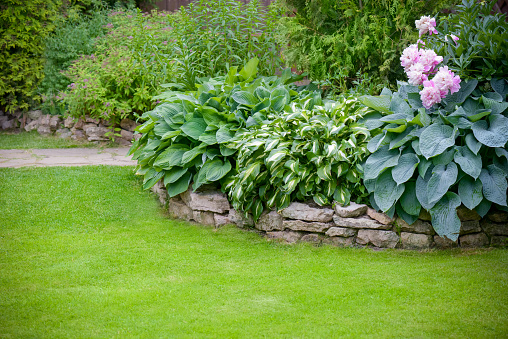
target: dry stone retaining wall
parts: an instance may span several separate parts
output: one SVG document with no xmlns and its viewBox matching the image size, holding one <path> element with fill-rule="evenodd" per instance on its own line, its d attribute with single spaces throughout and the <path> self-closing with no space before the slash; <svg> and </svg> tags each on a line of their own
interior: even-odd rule
<svg viewBox="0 0 508 339">
<path fill-rule="evenodd" d="M 234 224 L 242 228 L 253 227 L 267 237 L 290 243 L 302 241 L 317 244 L 321 243 L 344 247 L 359 247 L 368 246 L 380 248 L 399 248 L 415 250 L 422 250 L 433 248 L 471 247 L 508 246 L 508 213 L 497 211 L 490 214 L 482 220 L 478 214 L 463 207 L 459 208 L 458 213 L 462 225 L 458 243 L 436 235 L 430 223 L 430 215 L 424 211 L 413 225 L 409 225 L 400 218 L 392 218 L 367 206 L 352 203 L 348 206 L 321 207 L 313 203 L 304 203 L 294 202 L 287 208 L 279 212 L 266 210 L 256 222 L 231 208 L 226 195 L 209 187 L 205 187 L 195 193 L 190 189 L 177 197 L 169 198 L 163 185 L 160 182 L 151 189 L 159 198 L 162 205 L 167 206 L 170 215 L 174 218 L 197 222 L 201 224 L 218 227 L 228 224 Z"/>
<path fill-rule="evenodd" d="M 113 126 L 109 121 L 103 120 L 99 120 L 88 117 L 82 118 L 75 118 L 69 117 L 63 120 L 61 116 L 53 115 L 43 115 L 41 110 L 28 111 L 24 116 L 21 112 L 10 115 L 0 111 L 0 130 L 8 130 L 21 128 L 27 131 L 37 130 L 40 135 L 55 135 L 64 138 L 68 138 L 76 140 L 86 140 L 91 142 L 106 141 L 111 139 L 108 135 L 112 132 L 114 128 L 120 128 L 120 131 L 114 131 L 115 134 L 120 134 L 114 136 L 115 140 L 120 144 L 127 147 L 135 137 L 133 133 L 137 123 L 129 119 L 125 119 L 121 121 L 119 126 Z"/>
</svg>

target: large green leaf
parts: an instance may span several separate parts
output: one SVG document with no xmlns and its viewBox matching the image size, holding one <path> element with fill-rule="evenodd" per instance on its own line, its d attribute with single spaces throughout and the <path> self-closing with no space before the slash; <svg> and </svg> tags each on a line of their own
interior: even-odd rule
<svg viewBox="0 0 508 339">
<path fill-rule="evenodd" d="M 418 215 L 413 215 L 409 214 L 402 208 L 401 203 L 400 201 L 396 203 L 395 208 L 397 215 L 401 218 L 407 223 L 411 225 L 412 224 L 417 220 L 418 220 Z"/>
<path fill-rule="evenodd" d="M 405 183 L 405 188 L 404 192 L 401 197 L 399 202 L 403 210 L 410 215 L 415 216 L 419 216 L 421 209 L 421 205 L 418 200 L 416 194 L 416 182 L 412 181 L 408 181 L 410 182 Z"/>
<path fill-rule="evenodd" d="M 148 170 L 144 177 L 143 188 L 145 190 L 150 188 L 156 184 L 164 175 L 166 171 L 162 171 L 158 172 L 153 168 L 149 169 L 151 170 Z"/>
<path fill-rule="evenodd" d="M 456 209 L 460 206 L 461 202 L 459 196 L 451 192 L 447 192 L 434 207 L 429 210 L 431 216 L 433 228 L 439 236 L 448 238 L 453 241 L 457 240 L 459 235 L 461 224 L 460 220 L 457 215 Z"/>
<path fill-rule="evenodd" d="M 166 171 L 164 178 L 164 185 L 167 186 L 167 185 L 175 182 L 183 176 L 188 170 L 187 168 L 177 167 L 172 167 L 170 170 Z"/>
<path fill-rule="evenodd" d="M 207 163 L 208 167 L 206 173 L 206 179 L 211 182 L 216 181 L 217 181 L 225 176 L 231 169 L 231 164 L 229 160 L 227 160 L 224 162 L 220 159 L 219 158 L 215 158 L 215 159 Z"/>
<path fill-rule="evenodd" d="M 194 159 L 197 156 L 204 153 L 206 150 L 206 143 L 203 143 L 197 147 L 195 147 L 190 150 L 186 152 L 182 155 L 182 164 L 184 164 L 188 163 Z"/>
<path fill-rule="evenodd" d="M 282 111 L 282 110 L 287 103 L 286 101 L 286 97 L 284 95 L 280 95 L 272 99 L 271 97 L 270 101 L 271 103 L 270 107 L 275 111 L 278 112 Z"/>
<path fill-rule="evenodd" d="M 390 112 L 390 107 L 391 97 L 387 95 L 375 96 L 366 95 L 359 98 L 360 102 L 369 107 L 381 112 L 386 112 L 386 113 Z"/>
<path fill-rule="evenodd" d="M 453 103 L 455 106 L 455 104 L 464 102 L 469 96 L 477 86 L 478 82 L 475 78 L 474 80 L 464 81 L 460 84 L 460 88 L 459 91 L 445 98 L 448 103 Z"/>
<path fill-rule="evenodd" d="M 165 168 L 169 168 L 175 166 L 182 166 L 182 158 L 183 154 L 189 150 L 189 146 L 182 144 L 174 144 L 169 147 L 163 152 L 159 155 L 153 164 L 153 166 Z"/>
<path fill-rule="evenodd" d="M 429 159 L 429 158 L 440 154 L 448 148 L 455 144 L 455 132 L 453 128 L 447 125 L 443 125 L 433 124 L 425 129 L 421 134 L 420 139 L 419 147 L 422 154 L 425 158 Z"/>
<path fill-rule="evenodd" d="M 221 126 L 218 131 L 217 130 L 216 137 L 217 143 L 224 143 L 229 141 L 234 137 L 234 133 L 230 131 L 230 129 L 226 126 Z"/>
<path fill-rule="evenodd" d="M 482 169 L 482 159 L 480 155 L 476 155 L 466 146 L 455 147 L 457 151 L 454 156 L 454 160 L 466 174 L 468 174 L 475 179 L 478 178 Z"/>
<path fill-rule="evenodd" d="M 408 153 L 400 156 L 398 163 L 392 170 L 392 176 L 395 182 L 399 185 L 406 182 L 412 177 L 415 170 L 419 162 L 419 157 L 412 153 Z"/>
<path fill-rule="evenodd" d="M 243 78 L 244 81 L 254 77 L 257 73 L 257 68 L 259 61 L 259 59 L 255 57 L 255 58 L 250 59 L 245 66 L 241 69 L 239 73 Z"/>
<path fill-rule="evenodd" d="M 466 144 L 469 148 L 475 155 L 478 154 L 479 151 L 482 145 L 479 141 L 478 142 L 472 133 L 468 133 L 465 138 Z"/>
<path fill-rule="evenodd" d="M 196 140 L 198 140 L 200 136 L 204 133 L 207 127 L 207 125 L 204 119 L 194 117 L 189 121 L 183 124 L 181 127 L 182 132 L 189 136 L 190 137 Z"/>
<path fill-rule="evenodd" d="M 476 180 L 468 176 L 464 176 L 460 181 L 458 187 L 458 193 L 460 198 L 462 202 L 468 209 L 472 210 L 479 204 L 480 204 L 483 199 L 482 188 L 482 184 L 480 180 Z"/>
<path fill-rule="evenodd" d="M 376 188 L 374 192 L 374 198 L 379 208 L 384 212 L 390 209 L 401 196 L 404 192 L 405 186 L 404 184 L 399 185 L 393 180 L 391 171 L 387 170 L 380 175 L 376 182 Z"/>
<path fill-rule="evenodd" d="M 186 172 L 185 174 L 176 181 L 172 183 L 167 184 L 166 187 L 169 197 L 173 197 L 184 192 L 188 189 L 190 182 L 192 178 L 192 174 L 190 172 Z"/>
<path fill-rule="evenodd" d="M 427 187 L 428 202 L 432 204 L 440 200 L 454 183 L 456 182 L 458 173 L 458 169 L 455 163 L 452 162 L 446 166 L 444 165 L 439 165 L 434 167 L 431 178 L 429 180 Z"/>
<path fill-rule="evenodd" d="M 494 114 L 489 117 L 489 125 L 486 120 L 481 120 L 474 123 L 472 128 L 475 138 L 483 144 L 490 147 L 504 147 L 508 140 L 508 118 L 505 117 L 499 114 Z"/>
<path fill-rule="evenodd" d="M 373 179 L 377 178 L 382 171 L 386 169 L 397 165 L 400 155 L 400 150 L 389 150 L 387 145 L 386 145 L 368 157 L 366 162 L 365 167 L 364 179 Z"/>
<path fill-rule="evenodd" d="M 244 91 L 237 91 L 231 96 L 233 100 L 239 104 L 246 105 L 256 105 L 259 101 L 254 95 L 248 92 Z"/>
<path fill-rule="evenodd" d="M 480 176 L 481 181 L 483 186 L 483 194 L 486 199 L 492 202 L 502 206 L 507 206 L 507 190 L 508 186 L 506 177 L 503 171 L 494 165 L 489 165 L 486 169 L 482 169 Z"/>
<path fill-rule="evenodd" d="M 436 203 L 431 203 L 429 202 L 428 191 L 428 184 L 432 174 L 431 170 L 430 172 L 429 170 L 424 178 L 420 176 L 419 175 L 416 181 L 416 192 L 417 198 L 421 205 L 424 209 L 428 210 L 433 207 Z"/>
</svg>

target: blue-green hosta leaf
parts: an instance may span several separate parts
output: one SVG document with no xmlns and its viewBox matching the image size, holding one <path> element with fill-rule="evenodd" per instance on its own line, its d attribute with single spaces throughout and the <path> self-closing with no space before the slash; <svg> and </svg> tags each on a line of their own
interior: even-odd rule
<svg viewBox="0 0 508 339">
<path fill-rule="evenodd" d="M 472 122 L 476 122 L 481 119 L 491 114 L 491 110 L 480 110 L 482 111 L 478 113 L 473 115 L 468 116 L 468 119 Z"/>
<path fill-rule="evenodd" d="M 480 204 L 483 199 L 482 188 L 482 184 L 480 180 L 476 180 L 468 176 L 464 176 L 460 181 L 458 187 L 458 193 L 460 197 L 462 202 L 468 209 L 472 210 L 479 204 Z"/>
<path fill-rule="evenodd" d="M 479 206 L 476 206 L 475 210 L 482 218 L 486 216 L 490 209 L 492 205 L 492 202 L 487 200 L 484 197 L 480 204 L 477 205 Z"/>
<path fill-rule="evenodd" d="M 406 121 L 409 121 L 413 119 L 412 109 L 410 108 L 409 104 L 396 93 L 392 96 L 389 109 L 396 114 L 404 114 L 408 120 Z"/>
<path fill-rule="evenodd" d="M 494 165 L 489 165 L 486 169 L 482 169 L 480 176 L 481 181 L 483 186 L 483 194 L 486 199 L 492 202 L 502 206 L 507 206 L 507 190 L 508 186 L 506 177 L 503 171 Z"/>
<path fill-rule="evenodd" d="M 177 167 L 172 167 L 170 170 L 166 171 L 166 172 L 164 176 L 164 185 L 167 186 L 167 185 L 175 182 L 183 176 L 188 170 L 187 168 Z"/>
<path fill-rule="evenodd" d="M 492 78 L 490 82 L 492 87 L 494 90 L 494 91 L 503 96 L 506 96 L 504 95 L 508 94 L 508 80 L 504 78 Z"/>
<path fill-rule="evenodd" d="M 220 159 L 216 158 L 208 163 L 208 169 L 206 173 L 206 179 L 211 182 L 216 181 L 217 181 L 222 178 L 230 171 L 232 167 L 230 161 L 226 159 L 225 163 Z"/>
<path fill-rule="evenodd" d="M 391 141 L 391 133 L 389 134 L 385 131 L 382 132 L 371 139 L 368 143 L 367 148 L 369 152 L 373 153 L 379 149 L 379 147 L 383 146 L 387 144 Z"/>
<path fill-rule="evenodd" d="M 216 137 L 217 143 L 221 144 L 229 141 L 234 137 L 234 133 L 226 126 L 221 126 L 217 132 L 216 133 Z"/>
<path fill-rule="evenodd" d="M 255 89 L 254 94 L 262 101 L 267 98 L 269 99 L 270 97 L 271 92 L 269 90 L 262 86 L 260 86 Z"/>
<path fill-rule="evenodd" d="M 416 192 L 417 198 L 421 205 L 424 209 L 429 210 L 436 204 L 434 203 L 430 203 L 429 200 L 428 184 L 432 174 L 431 170 L 426 173 L 425 180 L 423 177 L 419 176 L 417 177 L 416 184 Z"/>
<path fill-rule="evenodd" d="M 394 149 L 398 148 L 402 146 L 408 142 L 416 138 L 416 135 L 417 129 L 413 128 L 415 127 L 410 126 L 403 132 L 399 134 L 394 138 L 390 142 L 390 149 Z M 391 132 L 389 135 L 391 136 Z"/>
<path fill-rule="evenodd" d="M 419 163 L 419 158 L 415 154 L 410 153 L 404 154 L 400 156 L 398 163 L 392 170 L 392 176 L 394 181 L 399 185 L 408 181 L 412 177 L 415 170 Z"/>
<path fill-rule="evenodd" d="M 479 151 L 482 146 L 482 144 L 478 141 L 476 139 L 472 133 L 468 133 L 465 138 L 466 144 L 472 152 L 476 155 L 477 155 Z"/>
<path fill-rule="evenodd" d="M 448 148 L 455 144 L 455 137 L 456 133 L 452 127 L 444 125 L 433 124 L 425 129 L 422 133 L 420 137 L 420 141 L 419 145 L 422 155 L 427 159 L 440 154 Z"/>
<path fill-rule="evenodd" d="M 420 213 L 421 209 L 421 205 L 418 200 L 416 194 L 416 181 L 410 181 L 405 184 L 405 188 L 404 192 L 401 197 L 399 202 L 401 207 L 407 214 L 418 217 Z"/>
<path fill-rule="evenodd" d="M 432 164 L 432 162 L 423 158 L 424 159 L 420 159 L 419 158 L 420 162 L 418 165 L 418 170 L 419 174 L 423 179 L 426 175 L 427 171 Z"/>
<path fill-rule="evenodd" d="M 161 140 L 167 140 L 172 138 L 181 134 L 183 132 L 180 130 L 177 130 L 173 131 L 169 131 L 163 135 L 162 134 Z"/>
<path fill-rule="evenodd" d="M 476 155 L 466 146 L 459 146 L 455 148 L 457 151 L 454 156 L 454 160 L 466 174 L 468 174 L 475 179 L 478 178 L 482 169 L 482 159 L 480 155 Z"/>
<path fill-rule="evenodd" d="M 461 202 L 459 196 L 451 192 L 447 192 L 429 211 L 431 215 L 432 223 L 434 229 L 439 236 L 448 238 L 453 241 L 457 240 L 459 235 L 461 224 L 460 220 L 457 215 L 456 209 L 460 206 Z"/>
<path fill-rule="evenodd" d="M 373 130 L 380 127 L 384 125 L 384 124 L 380 119 L 384 116 L 377 112 L 372 112 L 374 113 L 369 113 L 364 116 L 359 122 L 363 123 L 368 130 Z"/>
<path fill-rule="evenodd" d="M 452 147 L 452 148 L 445 151 L 439 155 L 436 156 L 430 159 L 434 165 L 447 165 L 451 162 L 453 161 L 456 151 L 455 147 Z"/>
<path fill-rule="evenodd" d="M 365 166 L 365 170 L 364 174 L 366 179 L 373 179 L 377 178 L 382 171 L 386 169 L 397 165 L 399 160 L 400 154 L 399 150 L 389 150 L 388 145 L 384 146 L 368 157 Z"/>
<path fill-rule="evenodd" d="M 376 182 L 376 188 L 374 192 L 374 198 L 379 208 L 384 212 L 388 211 L 402 195 L 405 188 L 404 184 L 399 185 L 393 180 L 391 170 L 387 170 L 381 174 L 378 178 Z"/>
<path fill-rule="evenodd" d="M 156 184 L 164 175 L 165 171 L 161 170 L 163 171 L 157 172 L 154 168 L 150 168 L 152 169 L 148 170 L 144 177 L 143 188 L 145 190 L 150 188 Z"/>
<path fill-rule="evenodd" d="M 290 102 L 290 95 L 288 91 L 285 87 L 279 86 L 272 90 L 270 97 L 270 100 L 272 100 L 282 95 L 283 96 L 285 97 L 285 102 L 288 103 Z"/>
<path fill-rule="evenodd" d="M 265 99 L 254 106 L 251 111 L 251 114 L 254 114 L 268 107 L 270 107 L 271 102 L 270 102 L 269 98 L 265 98 Z"/>
<path fill-rule="evenodd" d="M 192 118 L 191 120 L 183 124 L 181 127 L 182 132 L 189 136 L 190 137 L 196 140 L 198 140 L 200 136 L 204 133 L 207 126 L 206 122 L 201 118 Z"/>
<path fill-rule="evenodd" d="M 508 118 L 498 114 L 489 116 L 489 125 L 486 120 L 481 120 L 474 123 L 472 128 L 475 138 L 483 144 L 490 147 L 504 147 L 508 140 Z"/>
<path fill-rule="evenodd" d="M 160 137 L 161 137 L 168 132 L 173 131 L 173 129 L 166 123 L 162 120 L 161 120 L 159 121 L 158 121 L 153 130 L 156 135 Z"/>
<path fill-rule="evenodd" d="M 419 93 L 409 93 L 408 96 L 408 101 L 410 105 L 413 109 L 417 109 L 424 108 Z M 420 118 L 419 120 L 421 121 Z"/>
<path fill-rule="evenodd" d="M 455 163 L 452 162 L 446 166 L 442 165 L 435 166 L 432 172 L 432 176 L 429 180 L 427 187 L 428 202 L 431 204 L 435 203 L 441 199 L 452 185 L 456 182 L 458 173 L 458 169 Z"/>
<path fill-rule="evenodd" d="M 158 156 L 153 165 L 155 167 L 169 168 L 175 166 L 182 166 L 182 157 L 185 152 L 189 151 L 189 146 L 182 144 L 173 144 Z"/>
<path fill-rule="evenodd" d="M 186 172 L 186 173 L 179 178 L 179 179 L 172 183 L 167 184 L 166 187 L 169 196 L 172 197 L 176 196 L 186 191 L 188 188 L 192 178 L 192 174 L 190 172 Z"/>
<path fill-rule="evenodd" d="M 411 146 L 417 155 L 421 156 L 422 155 L 420 149 L 419 145 L 419 141 L 420 140 L 416 139 L 412 141 Z"/>
<path fill-rule="evenodd" d="M 244 91 L 237 91 L 231 96 L 233 100 L 239 104 L 250 106 L 248 105 L 256 105 L 259 101 L 254 95 L 248 92 Z"/>
<path fill-rule="evenodd" d="M 380 119 L 382 122 L 389 123 L 394 123 L 400 125 L 406 124 L 407 122 L 411 121 L 414 117 L 413 115 L 402 113 L 393 113 L 395 114 L 390 114 L 385 116 Z"/>
<path fill-rule="evenodd" d="M 460 84 L 460 88 L 459 91 L 453 94 L 446 97 L 446 101 L 449 103 L 459 104 L 464 102 L 469 96 L 477 86 L 478 82 L 475 78 L 474 80 L 464 81 Z"/>
<path fill-rule="evenodd" d="M 220 151 L 221 155 L 225 156 L 229 156 L 233 154 L 238 150 L 230 148 L 226 146 L 224 145 L 226 144 L 221 144 L 220 147 Z"/>
<path fill-rule="evenodd" d="M 400 200 L 395 206 L 395 208 L 397 215 L 410 225 L 414 223 L 417 219 L 418 221 L 418 215 L 413 215 L 409 214 L 402 208 Z"/>
<path fill-rule="evenodd" d="M 390 107 L 391 97 L 386 95 L 376 96 L 364 95 L 366 96 L 361 96 L 359 99 L 361 103 L 362 103 L 366 106 L 374 109 L 381 112 L 386 112 L 386 113 L 390 112 Z"/>
</svg>

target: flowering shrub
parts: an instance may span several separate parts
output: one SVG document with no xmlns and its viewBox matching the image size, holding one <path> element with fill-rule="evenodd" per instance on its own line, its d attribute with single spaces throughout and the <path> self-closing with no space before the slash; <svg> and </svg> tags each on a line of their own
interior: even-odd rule
<svg viewBox="0 0 508 339">
<path fill-rule="evenodd" d="M 396 213 L 410 224 L 417 220 L 422 208 L 430 212 L 432 223 L 437 233 L 455 241 L 458 237 L 461 224 L 455 210 L 461 204 L 483 216 L 492 208 L 507 209 L 508 152 L 506 146 L 508 139 L 508 103 L 506 99 L 508 92 L 508 83 L 505 79 L 493 78 L 486 84 L 479 85 L 479 81 L 475 79 L 463 80 L 450 69 L 454 61 L 448 55 L 440 56 L 431 48 L 420 48 L 434 46 L 427 40 L 408 47 L 401 56 L 401 63 L 408 75 L 409 83 L 400 82 L 398 92 L 393 93 L 385 88 L 379 97 L 365 96 L 360 99 L 364 104 L 376 110 L 374 114 L 367 115 L 364 122 L 374 136 L 367 146 L 371 154 L 366 161 L 364 171 L 364 183 L 370 193 L 371 202 L 373 206 L 390 214 Z M 450 49 L 457 48 L 462 41 L 450 35 L 451 39 L 444 38 L 433 19 L 423 18 L 416 22 L 423 39 L 442 40 Z"/>
</svg>

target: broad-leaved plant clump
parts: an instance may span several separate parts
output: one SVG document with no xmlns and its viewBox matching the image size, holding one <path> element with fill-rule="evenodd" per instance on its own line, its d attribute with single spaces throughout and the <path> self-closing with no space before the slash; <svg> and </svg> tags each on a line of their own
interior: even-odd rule
<svg viewBox="0 0 508 339">
<path fill-rule="evenodd" d="M 368 153 L 367 144 L 370 138 L 370 132 L 358 121 L 371 110 L 365 107 L 355 97 L 343 97 L 338 102 L 322 100 L 319 92 L 314 92 L 293 101 L 281 112 L 271 115 L 256 128 L 252 128 L 236 136 L 231 145 L 238 150 L 237 159 L 237 174 L 226 184 L 234 209 L 251 212 L 256 220 L 265 208 L 278 210 L 286 208 L 293 201 L 304 201 L 312 199 L 319 205 L 331 204 L 333 200 L 346 206 L 353 199 L 359 202 L 368 195 L 360 179 L 363 173 L 361 164 Z"/>
<path fill-rule="evenodd" d="M 223 184 L 235 171 L 236 162 L 234 155 L 237 150 L 227 146 L 229 142 L 241 131 L 266 119 L 267 114 L 281 111 L 295 96 L 302 95 L 291 89 L 288 84 L 297 80 L 288 70 L 279 77 L 256 77 L 258 60 L 253 58 L 239 72 L 237 66 L 231 67 L 226 76 L 212 78 L 200 85 L 198 89 L 193 91 L 182 90 L 186 85 L 175 83 L 166 84 L 170 89 L 154 98 L 163 101 L 151 111 L 145 112 L 142 118 L 147 121 L 136 129 L 142 134 L 141 138 L 132 145 L 130 152 L 138 163 L 136 170 L 138 174 L 144 175 L 143 187 L 147 189 L 162 179 L 170 196 L 175 196 L 187 190 L 191 184 L 194 190 L 205 184 Z"/>
<path fill-rule="evenodd" d="M 461 204 L 483 216 L 494 206 L 499 209 L 507 209 L 507 199 L 508 153 L 506 147 L 508 139 L 508 103 L 506 99 L 508 92 L 508 81 L 503 78 L 492 78 L 487 86 L 480 86 L 477 79 L 463 80 L 447 68 L 452 63 L 452 58 L 440 56 L 433 50 L 428 48 L 431 44 L 419 41 L 416 45 L 408 47 L 401 57 L 401 64 L 405 68 L 410 83 L 399 82 L 399 92 L 393 93 L 386 88 L 379 97 L 365 96 L 361 98 L 362 103 L 378 111 L 365 117 L 365 124 L 376 136 L 368 143 L 368 148 L 372 153 L 365 162 L 364 183 L 371 194 L 371 202 L 373 206 L 390 214 L 396 213 L 410 224 L 417 220 L 422 208 L 430 212 L 433 226 L 439 235 L 457 240 L 461 224 L 455 209 Z M 422 36 L 443 34 L 436 29 L 435 18 L 424 17 L 416 22 Z M 456 42 L 465 37 L 448 35 L 448 45 L 455 53 L 466 52 Z M 489 68 L 488 60 L 483 67 Z M 484 91 L 488 87 L 493 91 Z"/>
</svg>

